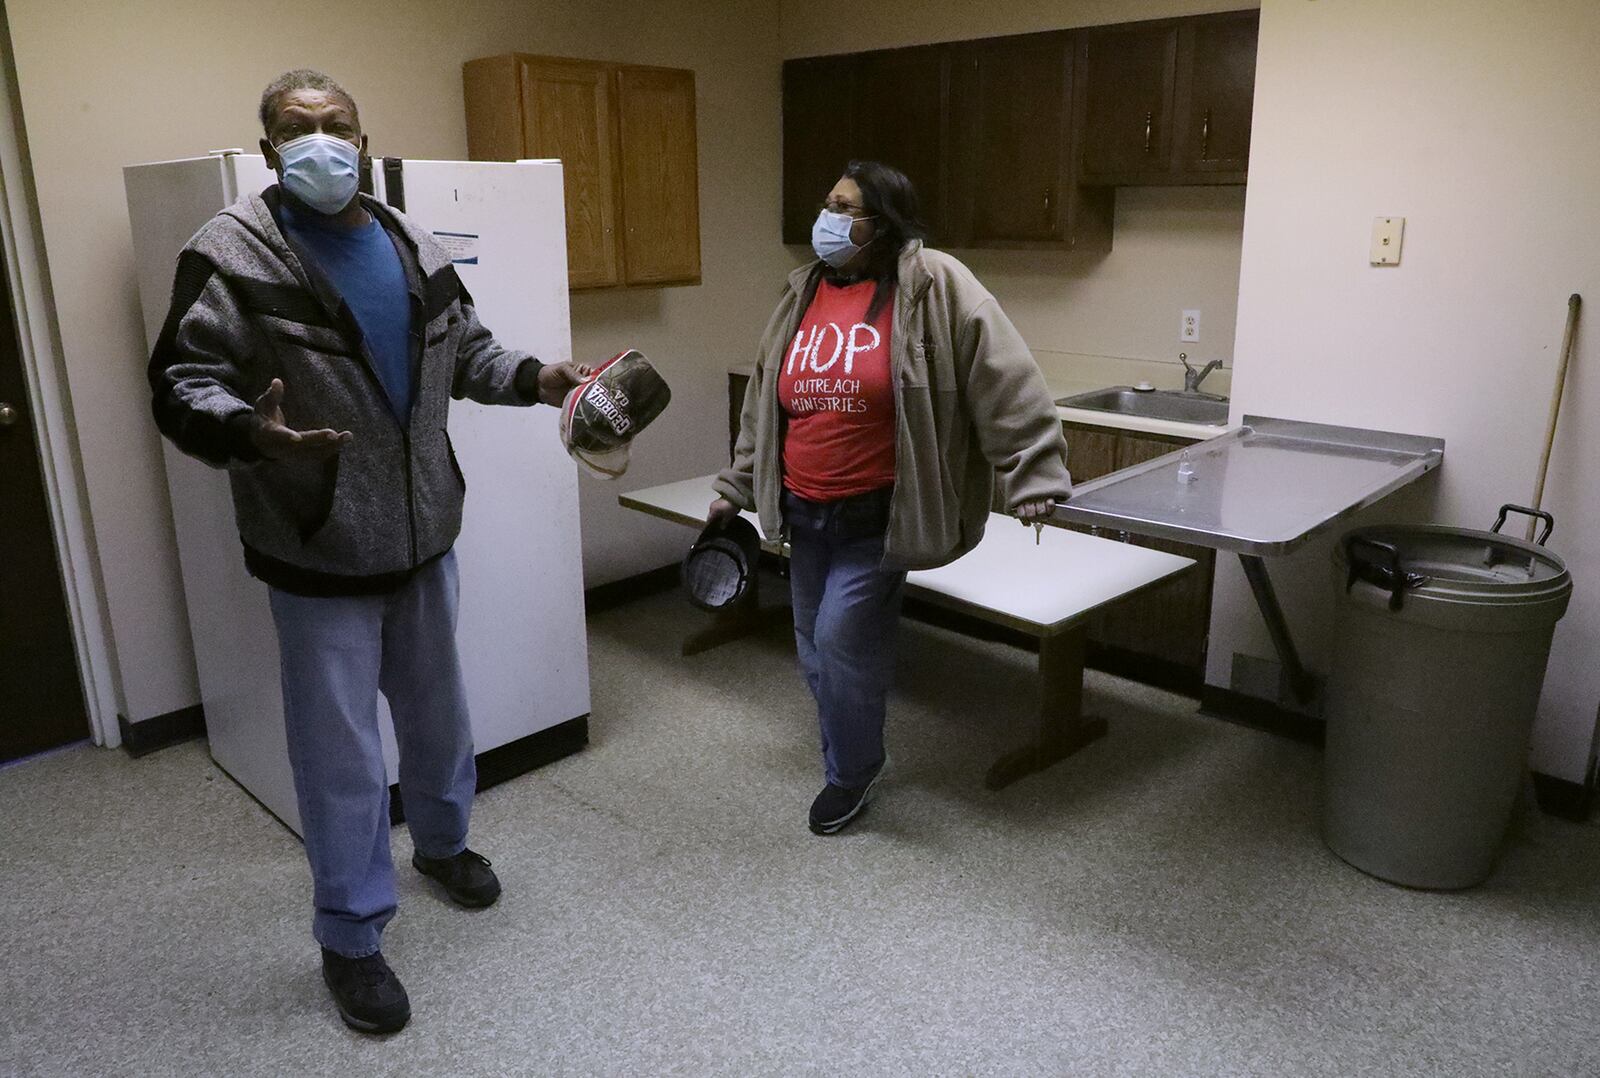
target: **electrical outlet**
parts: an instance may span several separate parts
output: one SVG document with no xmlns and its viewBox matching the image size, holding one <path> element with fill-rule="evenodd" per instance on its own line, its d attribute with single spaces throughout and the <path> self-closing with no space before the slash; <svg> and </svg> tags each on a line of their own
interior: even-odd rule
<svg viewBox="0 0 1600 1078">
<path fill-rule="evenodd" d="M 1200 341 L 1200 310 L 1196 309 L 1182 310 L 1180 334 L 1180 341 L 1191 343 Z"/>
</svg>

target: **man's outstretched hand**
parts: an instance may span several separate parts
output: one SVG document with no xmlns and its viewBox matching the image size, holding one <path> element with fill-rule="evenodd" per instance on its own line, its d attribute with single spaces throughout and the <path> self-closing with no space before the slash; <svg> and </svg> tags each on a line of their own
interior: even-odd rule
<svg viewBox="0 0 1600 1078">
<path fill-rule="evenodd" d="M 543 365 L 537 375 L 538 398 L 543 403 L 557 407 L 562 405 L 567 393 L 594 373 L 593 367 L 571 361 Z"/>
<path fill-rule="evenodd" d="M 270 459 L 311 459 L 329 456 L 338 452 L 353 440 L 352 432 L 327 429 L 296 431 L 286 425 L 281 405 L 285 394 L 284 383 L 275 378 L 269 387 L 256 401 L 252 418 L 251 441 L 262 455 Z"/>
</svg>

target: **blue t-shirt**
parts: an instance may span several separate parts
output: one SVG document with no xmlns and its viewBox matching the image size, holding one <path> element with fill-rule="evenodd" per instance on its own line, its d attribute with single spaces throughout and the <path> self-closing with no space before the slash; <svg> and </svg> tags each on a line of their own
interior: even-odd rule
<svg viewBox="0 0 1600 1078">
<path fill-rule="evenodd" d="M 411 319 L 408 285 L 398 252 L 384 227 L 369 215 L 368 224 L 352 229 L 329 227 L 309 213 L 283 205 L 283 225 L 314 257 L 318 266 L 349 305 L 362 332 L 394 414 L 405 422 L 411 409 L 413 378 L 410 343 Z"/>
</svg>

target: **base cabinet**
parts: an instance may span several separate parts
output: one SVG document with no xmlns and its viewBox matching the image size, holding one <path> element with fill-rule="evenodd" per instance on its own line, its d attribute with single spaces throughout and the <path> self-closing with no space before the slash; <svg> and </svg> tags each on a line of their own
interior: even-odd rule
<svg viewBox="0 0 1600 1078">
<path fill-rule="evenodd" d="M 1179 691 L 1197 691 L 1203 683 L 1215 561 L 1214 550 L 1164 539 L 1104 532 L 1100 535 L 1193 559 L 1197 568 L 1105 610 L 1091 624 L 1089 639 L 1089 664 L 1117 675 Z M 1069 449 L 1068 462 L 1075 483 L 1083 483 L 1194 444 L 1195 440 L 1070 423 L 1063 423 Z M 1089 527 L 1073 525 L 1078 530 L 1089 532 Z"/>
</svg>

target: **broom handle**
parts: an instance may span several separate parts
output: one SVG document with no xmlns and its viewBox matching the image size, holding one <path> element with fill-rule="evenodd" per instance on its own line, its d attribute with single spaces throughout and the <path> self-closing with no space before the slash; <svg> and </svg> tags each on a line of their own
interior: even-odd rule
<svg viewBox="0 0 1600 1078">
<path fill-rule="evenodd" d="M 1569 365 L 1577 321 L 1581 305 L 1581 296 L 1575 293 L 1570 296 L 1558 371 L 1532 505 L 1536 509 L 1542 508 L 1542 500 L 1564 386 Z M 1527 540 L 1533 541 L 1537 519 L 1530 519 L 1526 535 Z"/>
</svg>

